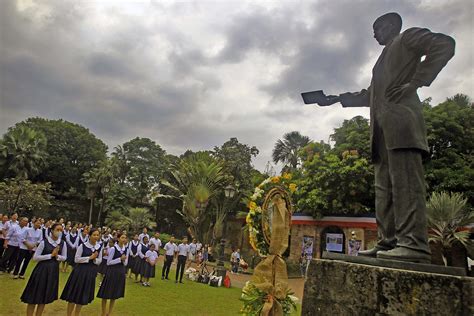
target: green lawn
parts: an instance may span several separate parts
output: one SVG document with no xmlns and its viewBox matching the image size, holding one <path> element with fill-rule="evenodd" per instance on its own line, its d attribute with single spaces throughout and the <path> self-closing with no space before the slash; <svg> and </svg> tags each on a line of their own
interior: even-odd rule
<svg viewBox="0 0 474 316">
<path fill-rule="evenodd" d="M 169 281 L 164 281 L 160 278 L 150 279 L 151 287 L 144 287 L 135 283 L 131 279 L 127 279 L 125 298 L 117 300 L 114 310 L 114 315 L 118 316 L 147 315 L 185 315 L 189 316 L 200 315 L 238 315 L 242 305 L 239 299 L 242 289 L 234 287 L 228 289 L 223 287 L 216 288 L 186 280 L 184 284 L 174 284 L 175 271 L 171 270 Z M 13 280 L 10 275 L 0 273 L 0 285 L 2 296 L 0 303 L 0 315 L 25 315 L 26 305 L 19 300 L 34 265 L 33 261 L 29 266 L 25 280 Z M 65 315 L 67 302 L 59 300 L 46 306 L 44 315 Z M 81 315 L 100 315 L 100 299 L 95 299 L 91 304 L 83 307 Z M 60 273 L 59 297 L 68 277 L 69 273 Z M 156 269 L 157 276 L 161 276 L 161 264 Z M 96 289 L 97 291 L 100 278 L 98 275 Z M 294 314 L 300 314 L 300 310 Z"/>
</svg>

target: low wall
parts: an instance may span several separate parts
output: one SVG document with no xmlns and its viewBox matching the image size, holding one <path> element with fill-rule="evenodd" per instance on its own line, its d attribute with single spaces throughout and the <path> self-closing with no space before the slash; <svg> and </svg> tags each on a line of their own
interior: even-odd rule
<svg viewBox="0 0 474 316">
<path fill-rule="evenodd" d="M 340 261 L 339 260 L 313 260 L 310 264 L 304 291 L 302 311 L 302 315 L 474 315 L 474 278 L 388 268 Z"/>
</svg>

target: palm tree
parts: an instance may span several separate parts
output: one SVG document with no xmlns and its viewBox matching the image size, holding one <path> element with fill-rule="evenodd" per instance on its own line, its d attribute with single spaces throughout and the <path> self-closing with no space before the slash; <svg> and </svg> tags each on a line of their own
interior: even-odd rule
<svg viewBox="0 0 474 316">
<path fill-rule="evenodd" d="M 470 210 L 466 208 L 467 199 L 463 197 L 461 193 L 433 192 L 427 204 L 427 216 L 429 231 L 429 241 L 435 242 L 441 246 L 443 263 L 447 266 L 450 260 L 449 253 L 454 244 L 458 242 L 465 246 L 466 248 L 470 247 L 469 232 L 461 229 L 465 226 L 474 223 L 474 211 Z"/>
<path fill-rule="evenodd" d="M 182 160 L 172 167 L 171 173 L 171 177 L 173 184 L 163 179 L 161 183 L 174 191 L 174 195 L 159 195 L 159 197 L 166 198 L 179 198 L 182 202 L 182 207 L 181 211 L 177 211 L 188 225 L 192 235 L 202 240 L 207 239 L 202 228 L 204 221 L 210 217 L 206 215 L 206 210 L 211 200 L 217 197 L 218 193 L 222 190 L 226 180 L 222 163 L 206 153 L 197 153 Z"/>
<path fill-rule="evenodd" d="M 19 177 L 23 179 L 27 179 L 35 176 L 39 174 L 45 165 L 46 155 L 46 137 L 42 133 L 27 127 L 22 126 L 11 130 L 6 134 L 4 136 L 0 143 L 0 166 L 3 166 L 7 176 Z"/>
<path fill-rule="evenodd" d="M 144 208 L 130 208 L 128 217 L 130 220 L 130 228 L 132 232 L 139 232 L 142 228 L 146 227 L 148 228 L 152 228 L 156 227 L 156 223 L 153 220 L 153 216 L 149 211 L 148 209 Z"/>
<path fill-rule="evenodd" d="M 278 139 L 275 144 L 272 155 L 274 163 L 283 163 L 287 168 L 296 169 L 299 163 L 298 152 L 310 142 L 309 137 L 301 135 L 298 131 L 295 131 L 284 134 L 283 140 Z"/>
<path fill-rule="evenodd" d="M 105 221 L 106 226 L 113 228 L 111 229 L 129 230 L 132 223 L 132 220 L 128 217 L 118 211 L 113 211 L 108 214 L 108 215 Z"/>
</svg>

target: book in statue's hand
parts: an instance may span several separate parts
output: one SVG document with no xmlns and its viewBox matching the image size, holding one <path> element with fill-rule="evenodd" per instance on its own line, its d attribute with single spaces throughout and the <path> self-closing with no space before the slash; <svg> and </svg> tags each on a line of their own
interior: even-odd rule
<svg viewBox="0 0 474 316">
<path fill-rule="evenodd" d="M 321 106 L 327 106 L 335 103 L 338 102 L 338 96 L 326 96 L 323 91 L 324 90 L 315 90 L 317 91 L 305 92 L 301 94 L 303 98 L 305 104 L 317 104 Z"/>
</svg>

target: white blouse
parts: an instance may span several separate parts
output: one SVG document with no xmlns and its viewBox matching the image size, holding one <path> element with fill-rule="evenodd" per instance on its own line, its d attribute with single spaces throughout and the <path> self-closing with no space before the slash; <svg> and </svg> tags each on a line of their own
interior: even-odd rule
<svg viewBox="0 0 474 316">
<path fill-rule="evenodd" d="M 75 255 L 74 262 L 80 264 L 84 263 L 88 263 L 90 259 L 90 256 L 82 257 L 82 254 L 84 249 L 82 248 L 86 247 L 93 251 L 93 252 L 97 251 L 98 252 L 98 256 L 93 260 L 94 264 L 99 265 L 101 264 L 102 260 L 102 251 L 100 251 L 100 246 L 97 242 L 94 246 L 88 242 L 84 243 L 79 246 Z"/>
<path fill-rule="evenodd" d="M 43 239 L 38 246 L 33 256 L 33 260 L 38 262 L 41 261 L 48 260 L 52 259 L 51 254 L 47 254 L 43 255 L 41 254 L 44 248 L 44 244 L 45 242 Z M 61 253 L 56 256 L 56 260 L 59 261 L 65 261 L 67 258 L 67 246 L 66 248 L 64 244 L 61 251 Z M 59 246 L 61 240 L 59 239 L 55 241 L 49 236 L 48 235 L 47 239 L 49 243 L 55 247 Z"/>
</svg>

